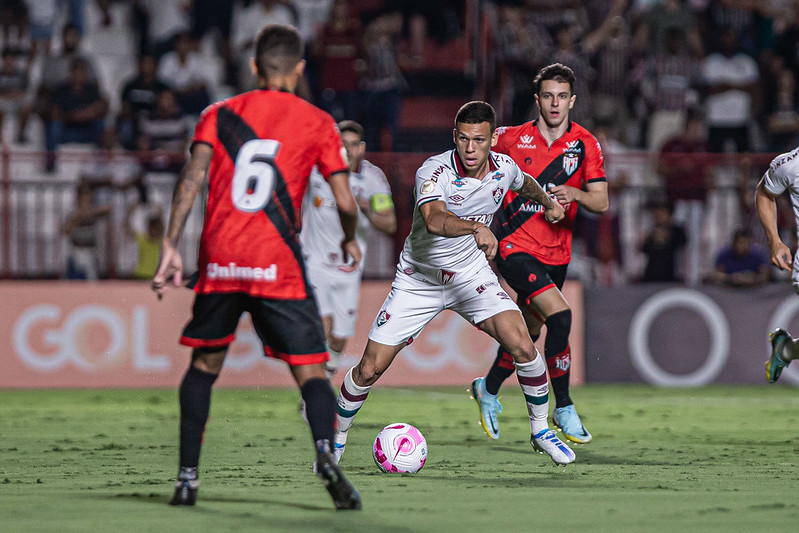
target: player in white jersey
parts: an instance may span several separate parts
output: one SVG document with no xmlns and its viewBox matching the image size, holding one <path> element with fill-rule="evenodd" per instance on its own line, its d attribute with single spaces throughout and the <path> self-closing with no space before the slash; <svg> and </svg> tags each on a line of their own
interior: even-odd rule
<svg viewBox="0 0 799 533">
<path fill-rule="evenodd" d="M 437 314 L 447 308 L 455 311 L 500 342 L 514 357 L 519 381 L 526 399 L 531 426 L 531 443 L 535 449 L 546 452 L 558 465 L 574 462 L 575 454 L 547 427 L 548 391 L 546 364 L 534 346 L 518 307 L 502 289 L 488 262 L 496 254 L 498 243 L 488 226 L 509 189 L 543 204 L 547 221 L 556 222 L 564 216 L 564 207 L 547 195 L 534 179 L 523 173 L 510 157 L 489 151 L 495 142 L 496 116 L 492 107 L 484 102 L 470 102 L 461 107 L 455 119 L 454 138 L 456 149 L 430 158 L 417 170 L 412 230 L 401 254 L 392 288 L 372 326 L 365 351 L 359 363 L 346 373 L 338 399 L 337 431 L 335 440 L 336 456 L 341 457 L 353 418 L 363 404 L 371 387 L 388 368 L 400 350 L 410 343 Z"/>
<path fill-rule="evenodd" d="M 778 231 L 776 197 L 789 190 L 789 193 L 796 222 L 799 229 L 799 146 L 792 151 L 782 154 L 773 159 L 767 171 L 757 185 L 756 194 L 756 208 L 769 244 L 771 263 L 783 270 L 792 270 L 792 282 L 794 290 L 799 294 L 799 263 L 792 257 L 791 250 L 781 239 Z M 769 383 L 775 383 L 779 378 L 783 369 L 793 360 L 799 358 L 799 339 L 794 339 L 784 328 L 778 328 L 768 334 L 772 348 L 769 358 L 766 363 L 766 377 Z"/>
<path fill-rule="evenodd" d="M 338 218 L 338 210 L 332 190 L 326 180 L 314 169 L 303 205 L 303 228 L 300 237 L 305 256 L 309 280 L 313 288 L 322 319 L 330 355 L 328 363 L 328 375 L 332 376 L 336 369 L 347 340 L 354 334 L 363 261 L 354 270 L 342 257 L 342 251 L 339 245 L 343 237 Z M 376 166 L 364 159 L 366 148 L 363 138 L 363 129 L 357 122 L 346 120 L 338 124 L 347 157 L 349 168 L 349 184 L 360 210 L 356 235 L 356 240 L 365 258 L 367 234 L 370 226 L 383 233 L 390 235 L 396 230 L 396 220 L 390 187 L 384 173 Z"/>
</svg>

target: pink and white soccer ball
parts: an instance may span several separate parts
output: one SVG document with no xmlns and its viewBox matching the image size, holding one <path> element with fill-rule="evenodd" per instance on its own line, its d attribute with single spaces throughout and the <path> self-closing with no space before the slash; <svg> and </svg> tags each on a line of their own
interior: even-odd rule
<svg viewBox="0 0 799 533">
<path fill-rule="evenodd" d="M 428 451 L 426 440 L 419 430 L 410 424 L 396 423 L 387 426 L 380 431 L 376 437 L 373 446 L 373 457 L 379 469 L 387 473 L 416 473 L 424 466 Z"/>
</svg>

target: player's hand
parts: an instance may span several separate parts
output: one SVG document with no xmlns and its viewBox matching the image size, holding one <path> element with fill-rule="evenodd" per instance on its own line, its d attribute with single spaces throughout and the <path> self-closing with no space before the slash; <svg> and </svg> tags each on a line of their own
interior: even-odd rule
<svg viewBox="0 0 799 533">
<path fill-rule="evenodd" d="M 555 198 L 561 205 L 565 205 L 577 199 L 578 189 L 564 185 L 558 185 L 552 187 L 547 190 L 551 197 Z"/>
<path fill-rule="evenodd" d="M 152 281 L 152 290 L 156 292 L 159 300 L 161 299 L 168 286 L 168 282 L 171 278 L 175 286 L 180 286 L 182 282 L 182 278 L 183 266 L 182 259 L 176 248 L 165 242 L 162 246 L 161 255 L 157 271 Z"/>
<path fill-rule="evenodd" d="M 792 257 L 790 249 L 781 241 L 779 241 L 772 246 L 770 252 L 770 259 L 772 264 L 782 270 L 790 271 L 792 267 Z"/>
<path fill-rule="evenodd" d="M 362 252 L 356 241 L 354 240 L 343 240 L 341 244 L 342 256 L 344 262 L 347 263 L 346 266 L 339 267 L 339 269 L 345 272 L 353 272 L 357 270 L 362 260 Z M 349 259 L 353 262 L 348 263 Z"/>
<path fill-rule="evenodd" d="M 480 226 L 475 230 L 474 237 L 479 249 L 485 253 L 487 259 L 490 260 L 495 257 L 498 247 L 498 242 L 492 231 L 486 226 Z"/>
<path fill-rule="evenodd" d="M 558 222 L 563 219 L 565 215 L 565 211 L 563 205 L 558 201 L 554 201 L 556 202 L 552 202 L 552 206 L 544 209 L 544 216 L 546 221 L 553 224 Z"/>
<path fill-rule="evenodd" d="M 357 205 L 362 212 L 368 215 L 372 211 L 369 199 L 362 196 L 354 196 Z"/>
</svg>

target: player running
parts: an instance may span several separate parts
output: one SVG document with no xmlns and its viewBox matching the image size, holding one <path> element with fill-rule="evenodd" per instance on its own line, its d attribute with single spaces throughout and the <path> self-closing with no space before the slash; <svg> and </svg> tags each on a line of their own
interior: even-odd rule
<svg viewBox="0 0 799 533">
<path fill-rule="evenodd" d="M 338 221 L 337 205 L 330 186 L 318 171 L 314 170 L 311 175 L 310 185 L 303 204 L 303 229 L 300 236 L 306 259 L 309 280 L 313 288 L 322 318 L 330 359 L 327 366 L 329 378 L 334 374 L 348 339 L 353 335 L 357 316 L 360 283 L 364 266 L 363 262 L 354 267 L 343 257 L 339 245 L 344 236 Z M 363 140 L 363 129 L 357 122 L 346 120 L 338 124 L 349 165 L 349 184 L 360 210 L 356 235 L 356 240 L 365 258 L 367 235 L 370 226 L 387 235 L 393 234 L 396 229 L 396 220 L 390 187 L 383 171 L 365 159 L 366 146 Z"/>
<path fill-rule="evenodd" d="M 767 171 L 758 184 L 756 190 L 756 208 L 769 244 L 771 263 L 782 270 L 792 270 L 792 282 L 795 292 L 799 293 L 799 264 L 792 257 L 791 250 L 781 239 L 778 231 L 776 197 L 789 190 L 796 222 L 799 224 L 799 146 L 792 151 L 782 154 L 773 159 Z M 777 328 L 769 334 L 771 352 L 766 364 L 766 378 L 769 383 L 776 383 L 785 367 L 793 360 L 799 358 L 799 340 L 795 339 L 783 328 Z"/>
<path fill-rule="evenodd" d="M 531 427 L 531 443 L 536 450 L 545 451 L 557 465 L 574 462 L 575 454 L 547 427 L 548 389 L 545 364 L 532 342 L 518 308 L 500 286 L 488 262 L 496 254 L 498 241 L 488 227 L 496 210 L 510 188 L 544 205 L 544 218 L 555 223 L 563 217 L 563 207 L 547 195 L 535 180 L 523 173 L 510 157 L 490 152 L 494 143 L 496 118 L 493 108 L 485 102 L 469 102 L 458 110 L 453 135 L 456 148 L 428 159 L 416 172 L 415 203 L 411 233 L 406 239 L 391 290 L 373 323 L 365 351 L 359 363 L 346 373 L 339 395 L 335 451 L 338 458 L 343 453 L 348 433 L 354 417 L 365 401 L 371 387 L 388 368 L 400 350 L 410 343 L 435 316 L 445 309 L 453 310 L 508 347 L 516 362 L 516 371 L 527 404 Z"/>
<path fill-rule="evenodd" d="M 604 213 L 608 207 L 608 195 L 601 148 L 595 137 L 578 124 L 568 119 L 576 98 L 573 92 L 575 77 L 570 67 L 555 63 L 541 69 L 534 81 L 536 102 L 540 111 L 538 120 L 517 126 L 499 128 L 495 151 L 509 155 L 565 208 L 565 219 L 553 225 L 546 222 L 544 208 L 534 199 L 523 198 L 511 191 L 505 198 L 500 216 L 501 226 L 497 232 L 499 247 L 496 263 L 500 273 L 517 294 L 517 300 L 533 341 L 538 340 L 543 324 L 547 327 L 544 351 L 556 404 L 552 420 L 571 442 L 586 444 L 593 438 L 581 422 L 569 393 L 570 359 L 569 337 L 572 319 L 571 309 L 561 291 L 571 257 L 572 235 L 578 205 L 593 213 Z M 497 415 L 503 410 L 497 396 L 501 383 L 514 372 L 514 360 L 507 346 L 500 345 L 494 362 L 487 375 L 471 382 L 472 395 L 479 405 L 482 426 L 490 438 L 498 439 L 500 434 Z"/>
<path fill-rule="evenodd" d="M 162 244 L 160 264 L 151 284 L 160 299 L 171 277 L 176 286 L 181 284 L 183 261 L 176 248 L 187 217 L 208 174 L 208 196 L 198 261 L 199 272 L 192 318 L 183 331 L 180 343 L 192 347 L 192 361 L 180 387 L 180 468 L 172 505 L 195 505 L 199 483 L 198 464 L 205 426 L 208 418 L 212 386 L 220 373 L 241 314 L 247 310 L 267 355 L 287 361 L 307 407 L 307 416 L 316 450 L 317 470 L 338 509 L 360 509 L 360 496 L 337 466 L 329 444 L 334 439 L 335 398 L 325 374 L 326 351 L 322 324 L 306 274 L 298 236 L 301 204 L 313 165 L 328 178 L 338 209 L 344 236 L 341 245 L 344 261 L 351 257 L 355 269 L 362 256 L 354 237 L 358 209 L 350 190 L 340 137 L 332 117 L 293 94 L 304 69 L 301 37 L 293 27 L 267 24 L 256 37 L 252 67 L 259 89 L 213 104 L 204 111 L 196 127 L 189 159 L 175 187 L 167 232 Z"/>
</svg>

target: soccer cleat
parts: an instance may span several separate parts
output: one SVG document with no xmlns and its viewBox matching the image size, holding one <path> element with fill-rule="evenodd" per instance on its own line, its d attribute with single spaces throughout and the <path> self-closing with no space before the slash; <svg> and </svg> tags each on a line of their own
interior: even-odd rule
<svg viewBox="0 0 799 533">
<path fill-rule="evenodd" d="M 765 365 L 766 373 L 766 378 L 769 383 L 776 383 L 780 376 L 783 369 L 789 365 L 791 361 L 785 361 L 781 356 L 785 343 L 792 338 L 787 331 L 781 328 L 778 328 L 769 333 L 769 340 L 772 347 L 770 356 Z"/>
<path fill-rule="evenodd" d="M 169 502 L 169 505 L 183 505 L 192 506 L 196 503 L 199 484 L 198 478 L 193 480 L 177 480 L 173 497 Z"/>
<path fill-rule="evenodd" d="M 360 496 L 358 492 L 355 488 L 347 479 L 337 464 L 336 459 L 332 453 L 328 452 L 322 452 L 317 455 L 317 474 L 323 482 L 333 500 L 337 510 L 360 510 L 362 506 Z"/>
<path fill-rule="evenodd" d="M 554 425 L 561 429 L 566 439 L 575 443 L 584 444 L 591 442 L 592 436 L 583 425 L 573 405 L 554 409 L 553 418 Z"/>
<path fill-rule="evenodd" d="M 485 378 L 481 377 L 473 380 L 471 386 L 472 397 L 477 403 L 480 409 L 480 419 L 482 427 L 488 436 L 492 439 L 497 440 L 500 434 L 497 415 L 502 412 L 502 406 L 498 400 L 497 396 L 488 393 L 485 387 Z"/>
<path fill-rule="evenodd" d="M 333 453 L 336 464 L 340 463 L 341 456 L 343 455 L 345 448 L 345 443 L 343 444 L 335 443 Z"/>
<path fill-rule="evenodd" d="M 565 465 L 574 462 L 576 457 L 573 451 L 564 443 L 558 438 L 556 432 L 547 428 L 531 436 L 531 444 L 536 451 L 547 453 L 554 462 L 559 465 Z"/>
</svg>

